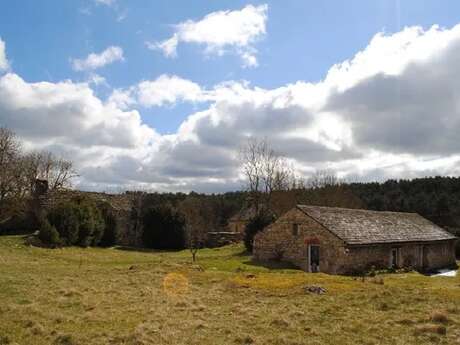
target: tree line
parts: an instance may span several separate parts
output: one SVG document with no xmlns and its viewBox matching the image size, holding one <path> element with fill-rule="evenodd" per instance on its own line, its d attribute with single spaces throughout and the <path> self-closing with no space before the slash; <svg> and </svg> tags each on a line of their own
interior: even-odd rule
<svg viewBox="0 0 460 345">
<path fill-rule="evenodd" d="M 381 183 L 347 183 L 329 171 L 317 171 L 305 180 L 295 170 L 288 160 L 277 153 L 266 139 L 250 139 L 240 150 L 241 171 L 245 174 L 246 185 L 239 191 L 220 194 L 126 192 L 133 196 L 134 203 L 131 213 L 131 221 L 142 233 L 143 246 L 160 249 L 175 249 L 190 248 L 194 258 L 197 250 L 205 245 L 207 233 L 211 231 L 225 231 L 230 217 L 242 209 L 252 208 L 256 211 L 246 230 L 245 242 L 250 251 L 253 236 L 278 216 L 298 204 L 370 209 L 383 211 L 416 212 L 453 233 L 460 235 L 460 177 L 430 177 L 407 180 L 391 180 Z M 0 225 L 17 213 L 24 211 L 26 201 L 34 192 L 36 179 L 47 180 L 51 190 L 70 187 L 73 178 L 77 176 L 72 163 L 47 152 L 26 152 L 15 134 L 7 129 L 0 127 L 0 218 Z M 116 243 L 118 229 L 114 219 L 100 206 L 87 201 L 76 200 L 44 215 L 40 225 L 42 239 L 60 245 L 108 245 Z M 65 219 L 57 214 L 67 214 Z"/>
</svg>

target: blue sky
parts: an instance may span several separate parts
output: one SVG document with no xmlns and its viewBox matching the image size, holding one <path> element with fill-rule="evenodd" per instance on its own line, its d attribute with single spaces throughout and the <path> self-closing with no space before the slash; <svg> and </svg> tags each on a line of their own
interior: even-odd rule
<svg viewBox="0 0 460 345">
<path fill-rule="evenodd" d="M 436 24 L 450 27 L 458 21 L 460 10 L 460 3 L 453 1 L 413 1 L 300 1 L 296 0 L 268 2 L 254 1 L 125 1 L 119 0 L 109 6 L 90 0 L 57 2 L 53 0 L 38 1 L 31 0 L 4 3 L 0 12 L 0 35 L 8 44 L 8 53 L 11 58 L 14 70 L 29 81 L 85 80 L 86 74 L 73 71 L 68 59 L 86 56 L 92 52 L 99 52 L 114 44 L 123 48 L 126 61 L 104 67 L 97 73 L 105 77 L 112 88 L 126 87 L 144 79 L 151 79 L 165 73 L 178 75 L 204 86 L 210 86 L 226 80 L 246 80 L 259 87 L 273 88 L 299 80 L 316 81 L 322 79 L 333 64 L 347 59 L 366 46 L 374 34 L 380 31 L 388 33 L 399 31 L 403 26 L 420 25 L 427 27 Z M 165 39 L 172 34 L 171 25 L 190 19 L 199 19 L 209 13 L 220 10 L 238 10 L 248 4 L 258 5 L 268 3 L 267 33 L 257 44 L 260 67 L 256 68 L 242 68 L 238 56 L 205 57 L 198 46 L 180 46 L 180 58 L 166 59 L 160 54 L 148 50 L 145 46 L 145 41 Z M 145 109 L 142 114 L 145 121 L 163 133 L 175 131 L 183 119 L 196 109 L 187 105 L 177 105 L 163 109 Z M 96 90 L 102 97 L 110 93 L 110 88 L 101 87 Z"/>
<path fill-rule="evenodd" d="M 220 83 L 237 83 L 254 92 L 258 87 L 269 93 L 299 82 L 321 84 L 334 64 L 353 60 L 354 56 L 369 47 L 374 36 L 379 33 L 396 43 L 395 34 L 416 26 L 422 27 L 424 31 L 407 40 L 412 42 L 425 35 L 433 25 L 440 25 L 439 32 L 453 30 L 460 18 L 460 3 L 456 1 L 363 1 L 220 1 L 154 1 L 98 0 L 66 1 L 47 0 L 39 1 L 23 1 L 5 2 L 0 5 L 0 37 L 4 44 L 9 68 L 3 72 L 16 75 L 29 85 L 36 83 L 49 82 L 56 86 L 67 79 L 73 85 L 85 83 L 98 101 L 107 104 L 115 89 L 132 98 L 130 105 L 117 105 L 117 111 L 134 112 L 140 116 L 138 126 L 154 132 L 146 145 L 154 145 L 142 158 L 136 157 L 137 164 L 143 167 L 155 158 L 149 157 L 166 145 L 162 141 L 171 139 L 164 134 L 181 137 L 180 128 L 192 115 L 221 106 L 215 96 L 203 95 L 214 90 Z M 207 15 L 235 13 L 235 21 L 229 21 L 228 27 L 218 29 L 245 34 L 233 26 L 244 25 L 243 16 L 245 8 L 262 27 L 250 27 L 249 42 L 242 41 L 211 43 L 204 38 L 190 35 L 190 27 L 180 33 L 177 25 L 189 21 L 195 25 L 205 19 Z M 142 81 L 156 81 L 162 75 L 188 81 L 182 94 L 174 93 L 175 85 L 168 79 L 168 95 L 158 96 L 166 84 L 149 86 L 150 101 L 134 100 L 136 91 Z M 90 54 L 101 54 L 111 46 L 120 49 L 123 55 L 95 67 L 75 68 L 75 60 L 85 61 Z M 26 135 L 29 131 L 19 126 L 18 113 L 13 114 L 13 106 L 0 108 L 0 119 L 17 131 L 28 143 L 34 140 Z M 86 181 L 87 186 L 122 184 L 136 184 L 155 185 L 156 179 L 140 181 L 133 177 L 124 178 L 119 177 L 97 182 Z M 148 49 L 171 38 L 176 33 L 180 38 L 173 58 L 158 48 Z M 374 148 L 383 154 L 399 155 L 395 164 L 399 164 L 404 154 L 415 155 L 421 152 L 397 149 L 385 151 L 386 144 Z M 70 152 L 74 149 L 54 138 L 52 143 L 42 147 L 62 153 Z M 423 159 L 445 159 L 455 153 L 446 148 L 445 152 L 424 152 Z M 317 163 L 306 157 L 300 159 L 294 153 L 291 158 L 303 164 L 304 169 Z M 188 96 L 192 83 L 201 89 L 193 100 Z M 383 169 L 371 172 L 369 176 L 393 176 Z M 230 185 L 235 187 L 236 174 L 224 177 Z M 251 112 L 258 113 L 258 108 L 253 106 L 246 115 L 251 124 Z M 252 128 L 245 131 L 254 135 L 267 133 Z M 375 70 L 373 76 L 383 73 L 390 74 L 391 66 L 386 70 Z M 406 166 L 399 175 L 413 176 Z M 247 54 L 256 62 L 248 67 L 246 58 Z M 211 182 L 218 177 L 211 173 L 204 178 Z M 219 147 L 209 141 L 207 149 L 215 150 Z M 113 153 L 105 153 L 113 159 L 122 159 Z M 166 166 L 168 159 L 163 151 L 161 157 Z M 354 143 L 359 136 L 354 131 L 351 135 Z M 350 159 L 344 150 L 342 163 Z M 431 173 L 439 168 L 432 168 L 419 174 Z M 450 168 L 439 173 L 449 174 L 455 171 Z M 416 57 L 407 57 L 407 67 Z M 290 156 L 287 148 L 280 147 L 282 152 Z M 315 97 L 306 90 L 305 98 Z M 366 153 L 365 157 L 369 163 L 371 153 Z M 92 170 L 94 166 L 85 165 L 84 169 Z M 182 177 L 186 180 L 193 178 L 190 174 Z M 96 77 L 100 82 L 89 82 Z M 334 161 L 328 161 L 329 166 L 334 166 Z M 123 159 L 131 155 L 123 153 Z M 236 163 L 228 163 L 227 169 Z M 44 134 L 41 143 L 48 137 Z M 264 121 L 271 121 L 269 115 Z M 230 126 L 226 130 L 236 130 Z M 79 142 L 77 146 L 86 146 Z"/>
</svg>

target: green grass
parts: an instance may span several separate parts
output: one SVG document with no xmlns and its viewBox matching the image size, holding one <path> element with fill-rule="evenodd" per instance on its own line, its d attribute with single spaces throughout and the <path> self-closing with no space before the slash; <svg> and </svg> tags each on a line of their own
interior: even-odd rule
<svg viewBox="0 0 460 345">
<path fill-rule="evenodd" d="M 137 344 L 265 344 L 269 345 L 322 344 L 460 344 L 460 277 L 428 277 L 415 273 L 391 274 L 364 281 L 350 277 L 310 274 L 287 268 L 266 267 L 253 264 L 240 245 L 200 250 L 197 264 L 192 264 L 189 251 L 169 252 L 142 252 L 116 249 L 82 248 L 47 249 L 24 246 L 21 237 L 0 237 L 0 344 L 40 345 L 49 344 Z M 319 295 L 304 292 L 305 285 L 319 285 L 327 290 L 327 294 Z"/>
</svg>

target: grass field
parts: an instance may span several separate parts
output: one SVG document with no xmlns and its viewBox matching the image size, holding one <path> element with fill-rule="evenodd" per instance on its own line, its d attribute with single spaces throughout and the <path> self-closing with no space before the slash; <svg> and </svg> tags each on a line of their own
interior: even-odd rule
<svg viewBox="0 0 460 345">
<path fill-rule="evenodd" d="M 375 279 L 360 280 L 349 277 L 308 274 L 292 269 L 272 269 L 252 264 L 239 245 L 199 251 L 197 265 L 191 265 L 190 252 L 143 252 L 112 249 L 88 248 L 43 249 L 25 246 L 21 237 L 0 237 L 0 344 L 40 345 L 105 344 L 271 344 L 460 344 L 460 277 L 428 277 L 415 273 L 382 275 Z M 305 292 L 306 285 L 317 285 L 328 291 L 321 295 Z"/>
</svg>

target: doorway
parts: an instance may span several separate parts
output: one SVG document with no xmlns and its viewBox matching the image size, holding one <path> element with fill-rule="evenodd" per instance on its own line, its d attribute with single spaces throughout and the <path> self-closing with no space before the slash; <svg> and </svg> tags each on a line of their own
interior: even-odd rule
<svg viewBox="0 0 460 345">
<path fill-rule="evenodd" d="M 399 260 L 399 248 L 393 248 L 391 249 L 390 262 L 390 268 L 398 268 Z"/>
<path fill-rule="evenodd" d="M 308 271 L 314 273 L 319 272 L 320 270 L 320 249 L 319 245 L 309 245 L 308 248 Z"/>
<path fill-rule="evenodd" d="M 423 271 L 426 269 L 427 265 L 427 256 L 428 252 L 427 251 L 427 247 L 423 245 L 422 245 L 420 246 L 419 247 L 419 263 L 418 265 L 420 270 Z"/>
</svg>

